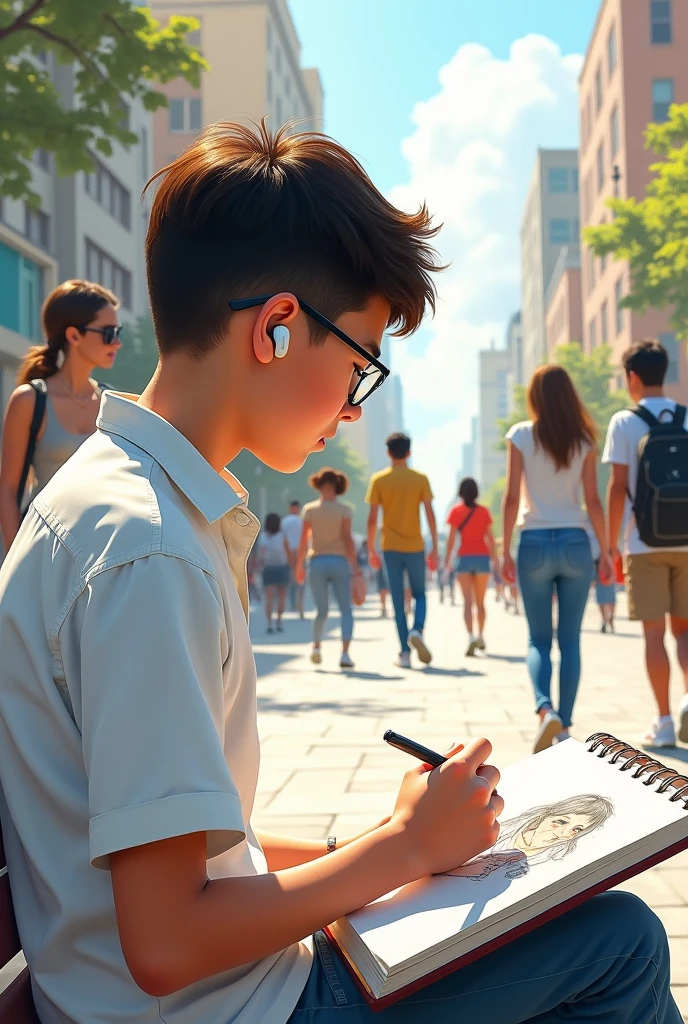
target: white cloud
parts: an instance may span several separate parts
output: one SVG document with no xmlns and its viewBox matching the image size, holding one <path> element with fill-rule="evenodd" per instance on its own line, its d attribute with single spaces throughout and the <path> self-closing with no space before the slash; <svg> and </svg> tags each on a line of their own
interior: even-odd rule
<svg viewBox="0 0 688 1024">
<path fill-rule="evenodd" d="M 394 368 L 403 376 L 408 423 L 414 435 L 415 464 L 453 481 L 458 464 L 460 441 L 468 439 L 468 422 L 477 407 L 477 351 L 494 339 L 502 346 L 508 318 L 520 306 L 519 237 L 521 214 L 537 148 L 566 148 L 577 144 L 577 78 L 582 59 L 579 55 L 562 55 L 557 45 L 545 37 L 530 35 L 514 42 L 507 59 L 496 58 L 487 48 L 473 43 L 462 46 L 439 74 L 440 89 L 434 97 L 417 104 L 411 117 L 416 129 L 401 145 L 408 164 L 408 182 L 393 189 L 390 198 L 396 205 L 411 209 L 424 200 L 444 226 L 437 241 L 443 261 L 452 265 L 439 279 L 439 303 L 436 318 L 422 329 L 427 342 L 420 354 L 416 343 L 394 345 Z"/>
</svg>

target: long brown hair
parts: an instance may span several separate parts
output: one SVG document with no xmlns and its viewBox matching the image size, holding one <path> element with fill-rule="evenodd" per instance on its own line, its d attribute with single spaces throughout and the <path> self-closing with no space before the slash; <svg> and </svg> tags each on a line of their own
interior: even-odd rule
<svg viewBox="0 0 688 1024">
<path fill-rule="evenodd" d="M 567 371 L 559 365 L 547 364 L 537 368 L 530 381 L 527 397 L 528 408 L 533 424 L 533 436 L 536 448 L 542 448 L 554 461 L 557 471 L 570 465 L 572 459 L 586 446 L 596 444 L 596 430 L 594 422 L 582 402 Z"/>
<path fill-rule="evenodd" d="M 41 311 L 42 328 L 46 343 L 29 348 L 20 366 L 17 376 L 17 384 L 25 384 L 36 378 L 48 379 L 57 372 L 60 352 L 66 354 L 67 347 L 66 328 L 89 324 L 103 307 L 109 304 L 116 308 L 120 303 L 113 293 L 99 284 L 83 280 L 67 280 L 57 287 L 46 298 Z"/>
</svg>

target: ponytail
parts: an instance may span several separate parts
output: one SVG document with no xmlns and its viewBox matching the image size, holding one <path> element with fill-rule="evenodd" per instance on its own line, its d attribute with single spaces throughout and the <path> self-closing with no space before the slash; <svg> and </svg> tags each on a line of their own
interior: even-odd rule
<svg viewBox="0 0 688 1024">
<path fill-rule="evenodd" d="M 32 346 L 25 355 L 17 375 L 17 384 L 25 384 L 36 378 L 47 379 L 58 372 L 60 352 L 65 357 L 68 351 L 66 332 L 69 327 L 79 327 L 89 324 L 103 307 L 109 304 L 116 308 L 120 303 L 112 292 L 97 283 L 81 280 L 67 280 L 57 287 L 46 298 L 41 311 L 42 332 L 46 342 L 42 345 Z"/>
<path fill-rule="evenodd" d="M 64 334 L 56 339 L 51 339 L 46 345 L 38 345 L 30 347 L 21 363 L 17 376 L 17 385 L 27 384 L 32 380 L 38 378 L 46 379 L 54 375 L 58 369 L 58 360 L 60 352 L 64 352 L 66 341 Z"/>
</svg>

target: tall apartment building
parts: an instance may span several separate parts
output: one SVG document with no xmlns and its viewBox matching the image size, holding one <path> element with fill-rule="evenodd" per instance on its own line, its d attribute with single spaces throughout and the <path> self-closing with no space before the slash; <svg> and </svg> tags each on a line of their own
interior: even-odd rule
<svg viewBox="0 0 688 1024">
<path fill-rule="evenodd" d="M 532 173 L 521 226 L 521 246 L 523 361 L 524 381 L 528 380 L 537 366 L 546 360 L 547 353 L 545 322 L 545 295 L 562 247 L 577 242 L 579 238 L 578 182 L 578 151 L 574 149 L 558 150 L 542 150 L 538 152 Z"/>
<path fill-rule="evenodd" d="M 323 93 L 318 69 L 301 67 L 300 45 L 286 0 L 165 0 L 149 0 L 149 6 L 157 19 L 164 24 L 171 15 L 194 16 L 201 26 L 193 40 L 208 61 L 210 70 L 202 76 L 200 88 L 195 90 L 184 79 L 176 79 L 163 88 L 169 99 L 169 107 L 155 113 L 154 157 L 156 169 L 165 165 L 191 143 L 204 125 L 217 121 L 259 119 L 267 115 L 269 127 L 276 127 L 291 119 L 297 119 L 299 127 L 323 130 Z"/>
<path fill-rule="evenodd" d="M 149 210 L 139 197 L 152 165 L 152 119 L 139 102 L 122 101 L 122 112 L 132 130 L 139 136 L 139 145 L 127 151 L 117 144 L 111 157 L 94 156 L 94 173 L 58 177 L 51 157 L 44 150 L 36 152 L 32 166 L 33 188 L 40 197 L 40 210 L 34 210 L 22 201 L 0 198 L 0 409 L 13 389 L 16 369 L 28 345 L 41 339 L 39 311 L 44 297 L 59 281 L 72 277 L 87 278 L 111 288 L 121 300 L 121 317 L 125 320 L 141 315 L 148 309 L 143 257 L 143 246 Z M 72 67 L 57 64 L 48 52 L 43 59 L 64 105 L 71 109 L 76 101 Z"/>
<path fill-rule="evenodd" d="M 504 475 L 506 467 L 505 453 L 496 448 L 502 436 L 498 421 L 506 418 L 508 414 L 508 384 L 511 371 L 512 356 L 508 348 L 496 349 L 493 342 L 492 348 L 479 351 L 479 437 L 477 466 L 479 487 L 484 492 Z"/>
<path fill-rule="evenodd" d="M 347 440 L 368 466 L 371 472 L 381 470 L 389 464 L 385 441 L 392 432 L 404 431 L 403 408 L 403 388 L 400 376 L 391 373 L 389 378 L 381 388 L 366 401 L 364 415 L 353 423 L 341 423 L 338 435 Z M 390 338 L 386 335 L 382 341 L 381 359 L 389 368 L 392 364 Z"/>
<path fill-rule="evenodd" d="M 557 346 L 574 342 L 583 344 L 582 322 L 581 269 L 580 244 L 576 243 L 562 248 L 545 296 L 546 318 L 546 335 L 547 355 L 549 359 Z"/>
<path fill-rule="evenodd" d="M 511 364 L 507 382 L 507 414 L 511 415 L 514 408 L 515 400 L 514 390 L 516 385 L 522 385 L 524 381 L 524 364 L 522 318 L 520 310 L 512 315 L 507 328 L 506 339 L 506 347 L 511 355 Z"/>
<path fill-rule="evenodd" d="M 671 102 L 688 102 L 688 4 L 683 0 L 602 0 L 579 81 L 581 213 L 582 224 L 595 225 L 611 218 L 605 202 L 611 196 L 642 198 L 651 175 L 648 169 L 655 156 L 644 149 L 643 132 L 648 122 L 666 120 Z M 630 343 L 647 336 L 659 337 L 669 351 L 671 361 L 667 381 L 668 394 L 685 397 L 688 378 L 685 347 L 679 344 L 664 312 L 654 311 L 641 315 L 619 307 L 629 285 L 627 263 L 597 258 L 584 246 L 582 268 L 584 345 L 587 353 L 603 342 L 611 344 L 616 362 Z"/>
</svg>

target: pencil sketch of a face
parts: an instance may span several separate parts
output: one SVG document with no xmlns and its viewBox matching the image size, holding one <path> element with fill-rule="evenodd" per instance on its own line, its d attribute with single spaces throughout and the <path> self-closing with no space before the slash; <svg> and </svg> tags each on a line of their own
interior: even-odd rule
<svg viewBox="0 0 688 1024">
<path fill-rule="evenodd" d="M 601 827 L 614 812 L 613 804 L 606 798 L 596 794 L 583 794 L 562 801 L 533 808 L 516 817 L 502 823 L 498 840 L 491 850 L 449 873 L 455 875 L 479 880 L 500 869 L 505 869 L 506 877 L 511 878 L 526 874 L 530 866 L 550 860 L 561 860 L 574 851 L 580 839 Z"/>
</svg>

